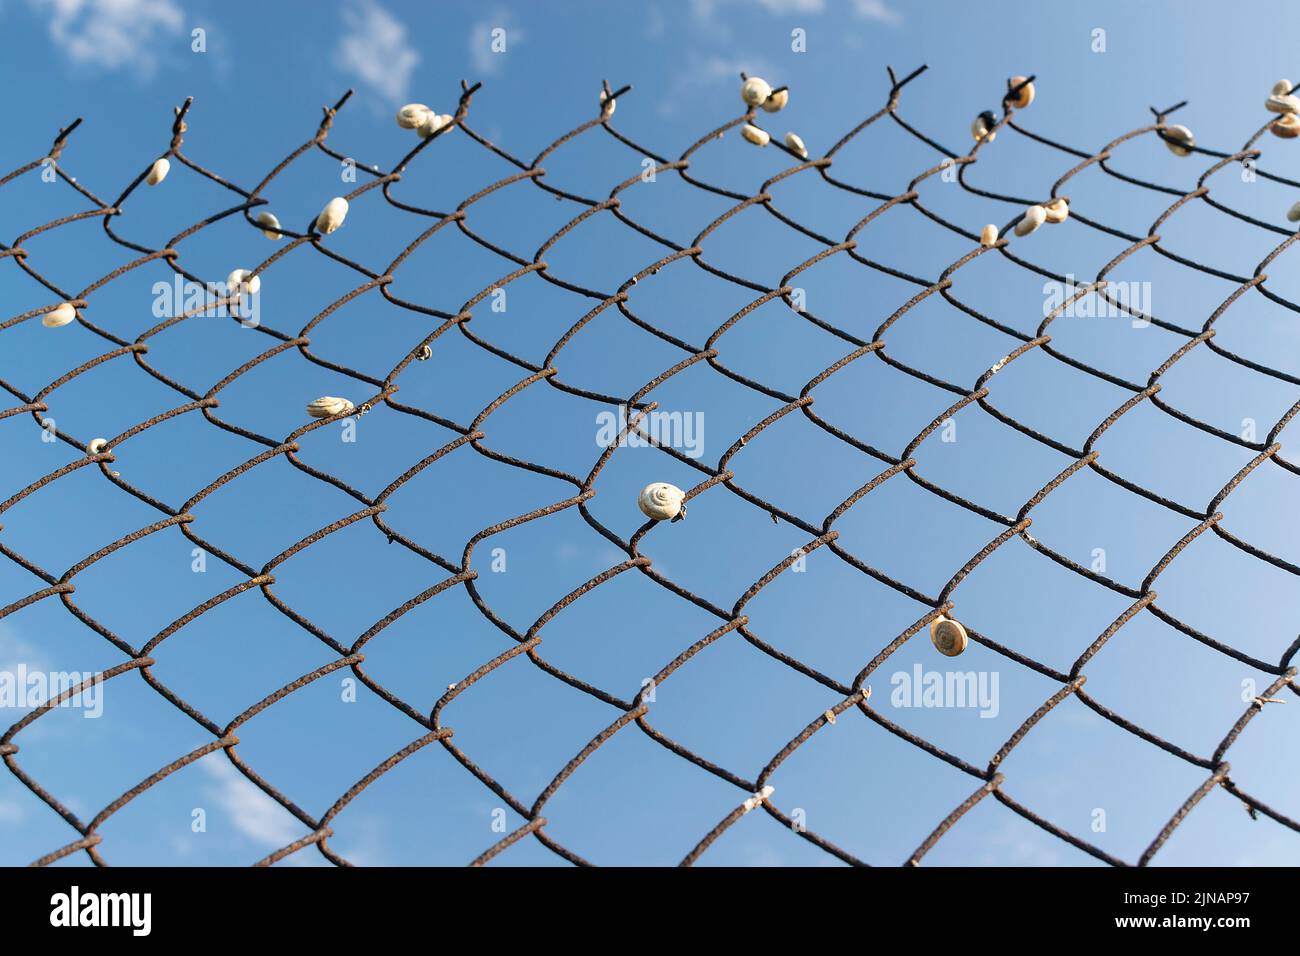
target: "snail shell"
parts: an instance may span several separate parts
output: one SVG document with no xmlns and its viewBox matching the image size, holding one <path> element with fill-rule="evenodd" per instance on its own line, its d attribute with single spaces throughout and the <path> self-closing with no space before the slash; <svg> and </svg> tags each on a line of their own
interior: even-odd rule
<svg viewBox="0 0 1300 956">
<path fill-rule="evenodd" d="M 42 325 L 48 328 L 55 328 L 64 326 L 72 322 L 76 317 L 76 310 L 70 302 L 64 302 L 43 316 Z"/>
<path fill-rule="evenodd" d="M 1009 95 L 1006 101 L 1009 105 L 1017 109 L 1027 108 L 1032 102 L 1035 96 L 1035 89 L 1033 83 L 1027 83 L 1014 95 Z M 1028 77 L 1020 76 L 1010 78 L 1008 89 L 1013 88 L 1025 81 Z"/>
<path fill-rule="evenodd" d="M 260 276 L 255 275 L 250 278 L 249 270 L 237 269 L 231 272 L 227 278 L 227 289 L 229 294 L 241 293 L 245 292 L 255 295 L 260 291 Z"/>
<path fill-rule="evenodd" d="M 1286 216 L 1287 220 L 1293 222 L 1300 222 L 1300 202 L 1297 202 L 1287 211 Z"/>
<path fill-rule="evenodd" d="M 341 227 L 347 214 L 349 206 L 348 201 L 342 197 L 335 197 L 328 202 L 317 217 L 315 224 L 316 230 L 322 234 L 329 234 Z"/>
<path fill-rule="evenodd" d="M 416 103 L 411 103 L 400 108 L 396 115 L 396 121 L 398 126 L 405 129 L 416 129 L 421 126 L 432 112 L 427 105 Z"/>
<path fill-rule="evenodd" d="M 980 240 L 982 246 L 989 247 L 993 246 L 997 241 L 999 234 L 999 228 L 994 224 L 988 224 L 982 229 Z"/>
<path fill-rule="evenodd" d="M 1179 156 L 1187 156 L 1191 154 L 1191 148 L 1196 144 L 1192 133 L 1187 127 L 1180 125 L 1166 127 L 1164 142 L 1171 152 Z"/>
<path fill-rule="evenodd" d="M 761 106 L 772 94 L 772 88 L 766 81 L 758 77 L 750 77 L 744 80 L 741 89 L 741 95 L 744 102 L 751 107 Z"/>
<path fill-rule="evenodd" d="M 770 135 L 765 131 L 757 127 L 750 124 L 745 124 L 741 129 L 742 136 L 748 141 L 758 146 L 766 146 L 770 141 Z"/>
<path fill-rule="evenodd" d="M 107 445 L 106 439 L 102 438 L 95 438 L 87 444 L 87 455 L 94 456 L 101 454 L 105 449 Z"/>
<path fill-rule="evenodd" d="M 283 238 L 281 234 L 275 231 L 280 229 L 280 223 L 277 217 L 268 211 L 262 211 L 256 218 L 256 222 L 266 227 L 263 231 L 263 235 L 272 240 L 278 240 Z"/>
<path fill-rule="evenodd" d="M 166 157 L 157 159 L 151 167 L 146 177 L 146 183 L 150 186 L 154 186 L 159 184 L 165 179 L 169 172 L 170 168 L 170 162 Z"/>
<path fill-rule="evenodd" d="M 1058 198 L 1044 206 L 1046 214 L 1046 221 L 1050 223 L 1059 223 L 1064 221 L 1068 218 L 1069 212 L 1068 202 L 1063 198 Z"/>
<path fill-rule="evenodd" d="M 417 131 L 422 138 L 429 138 L 447 126 L 453 121 L 454 117 L 448 114 L 436 114 L 430 113 L 424 122 L 419 126 Z"/>
<path fill-rule="evenodd" d="M 785 145 L 792 151 L 805 160 L 808 158 L 808 151 L 802 139 L 796 134 L 792 132 L 788 132 L 784 139 Z"/>
<path fill-rule="evenodd" d="M 1284 114 L 1300 112 L 1300 99 L 1288 93 L 1271 95 L 1266 101 L 1265 105 L 1268 110 L 1280 114 Z"/>
<path fill-rule="evenodd" d="M 617 99 L 611 99 L 606 91 L 602 90 L 599 96 L 599 101 L 601 105 L 602 114 L 611 115 L 615 112 L 617 104 Z"/>
<path fill-rule="evenodd" d="M 789 92 L 787 88 L 772 92 L 761 104 L 761 108 L 765 111 L 770 113 L 774 113 L 779 111 L 787 105 L 789 97 Z"/>
<path fill-rule="evenodd" d="M 1279 79 L 1271 89 L 1271 95 L 1289 95 L 1292 89 L 1292 85 L 1290 79 Z"/>
<path fill-rule="evenodd" d="M 325 396 L 316 399 L 307 405 L 307 413 L 314 418 L 326 418 L 341 414 L 350 413 L 354 408 L 353 403 L 346 399 L 332 396 Z"/>
<path fill-rule="evenodd" d="M 930 634 L 932 642 L 938 651 L 945 656 L 954 657 L 962 653 L 968 645 L 968 636 L 964 627 L 957 621 L 940 615 L 930 623 Z"/>
<path fill-rule="evenodd" d="M 1015 234 L 1022 237 L 1030 234 L 1035 231 L 1046 221 L 1047 213 L 1044 207 L 1040 205 L 1029 206 L 1022 218 L 1015 226 Z"/>
<path fill-rule="evenodd" d="M 991 111 L 984 111 L 976 117 L 971 126 L 971 133 L 976 142 L 984 141 L 990 143 L 996 139 L 996 131 L 992 129 L 996 124 L 996 118 Z"/>
<path fill-rule="evenodd" d="M 657 482 L 646 486 L 641 492 L 638 498 L 638 505 L 643 514 L 654 520 L 673 520 L 684 514 L 683 500 L 686 494 L 679 488 L 669 483 Z"/>
<path fill-rule="evenodd" d="M 1281 138 L 1294 138 L 1300 134 L 1300 116 L 1294 113 L 1288 113 L 1281 116 L 1270 124 L 1269 128 L 1272 133 Z"/>
</svg>

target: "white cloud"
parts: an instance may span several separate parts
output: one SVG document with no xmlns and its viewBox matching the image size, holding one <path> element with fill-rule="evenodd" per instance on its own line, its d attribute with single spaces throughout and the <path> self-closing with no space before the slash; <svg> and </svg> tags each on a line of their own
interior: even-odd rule
<svg viewBox="0 0 1300 956">
<path fill-rule="evenodd" d="M 28 0 L 29 5 L 39 13 L 49 15 L 49 32 L 56 46 L 74 62 L 109 69 L 131 67 L 143 75 L 150 76 L 157 67 L 160 51 L 169 36 L 183 32 L 185 13 L 173 0 Z"/>
<path fill-rule="evenodd" d="M 524 37 L 523 31 L 513 23 L 509 12 L 498 9 L 492 16 L 478 22 L 471 27 L 469 42 L 470 61 L 476 76 L 483 76 L 497 73 L 501 68 L 504 57 L 508 56 L 512 46 L 522 41 Z"/>
<path fill-rule="evenodd" d="M 903 19 L 902 14 L 888 5 L 884 0 L 853 0 L 853 10 L 858 17 L 883 23 L 894 25 L 901 23 Z"/>
<path fill-rule="evenodd" d="M 420 55 L 408 44 L 406 27 L 389 12 L 370 0 L 362 0 L 345 6 L 342 14 L 346 31 L 335 53 L 335 65 L 343 71 L 355 75 L 362 83 L 390 101 L 402 100 L 406 96 L 414 69 L 420 61 Z"/>
<path fill-rule="evenodd" d="M 253 840 L 271 848 L 280 848 L 300 838 L 304 832 L 304 826 L 241 774 L 222 753 L 216 752 L 201 759 L 198 763 L 215 782 L 215 786 L 206 788 L 206 795 L 216 801 L 238 831 Z"/>
<path fill-rule="evenodd" d="M 711 22 L 718 8 L 724 5 L 757 7 L 772 15 L 818 15 L 827 12 L 827 0 L 692 0 L 692 9 L 696 18 L 704 22 Z M 884 0 L 850 0 L 850 11 L 858 18 L 890 24 L 902 23 L 902 15 Z"/>
<path fill-rule="evenodd" d="M 21 823 L 25 816 L 22 806 L 16 801 L 4 800 L 0 800 L 0 824 L 15 824 Z"/>
</svg>

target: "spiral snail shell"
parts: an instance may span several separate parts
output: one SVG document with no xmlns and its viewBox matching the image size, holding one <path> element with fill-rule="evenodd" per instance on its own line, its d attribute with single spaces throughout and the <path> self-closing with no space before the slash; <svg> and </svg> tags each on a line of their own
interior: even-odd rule
<svg viewBox="0 0 1300 956">
<path fill-rule="evenodd" d="M 982 246 L 991 247 L 997 242 L 999 235 L 998 227 L 994 224 L 990 223 L 985 226 L 981 232 L 980 241 Z"/>
<path fill-rule="evenodd" d="M 346 217 L 349 206 L 348 201 L 342 197 L 335 197 L 328 202 L 317 217 L 315 224 L 316 230 L 322 234 L 329 234 L 341 227 Z"/>
<path fill-rule="evenodd" d="M 941 614 L 932 621 L 929 628 L 932 642 L 937 650 L 945 656 L 954 657 L 962 653 L 968 645 L 968 636 L 964 627 L 958 622 Z"/>
<path fill-rule="evenodd" d="M 610 97 L 607 91 L 602 89 L 599 96 L 599 102 L 601 106 L 601 112 L 605 115 L 611 115 L 615 112 L 617 104 L 617 100 Z"/>
<path fill-rule="evenodd" d="M 43 316 L 42 325 L 48 328 L 57 328 L 71 323 L 76 317 L 76 309 L 70 302 L 64 302 Z"/>
<path fill-rule="evenodd" d="M 424 122 L 419 126 L 417 131 L 422 138 L 429 138 L 453 122 L 454 117 L 448 114 L 438 114 L 430 113 Z"/>
<path fill-rule="evenodd" d="M 1058 198 L 1044 206 L 1046 217 L 1046 221 L 1050 223 L 1059 223 L 1064 221 L 1068 218 L 1069 212 L 1068 202 L 1063 198 Z"/>
<path fill-rule="evenodd" d="M 975 142 L 992 142 L 996 137 L 996 132 L 993 128 L 996 124 L 996 118 L 992 111 L 986 110 L 978 115 L 972 123 L 971 132 Z"/>
<path fill-rule="evenodd" d="M 1300 112 L 1300 99 L 1288 93 L 1270 95 L 1265 104 L 1267 110 L 1280 114 L 1284 114 Z"/>
<path fill-rule="evenodd" d="M 1039 204 L 1028 207 L 1022 218 L 1016 225 L 1014 231 L 1017 236 L 1026 236 L 1037 230 L 1047 220 L 1047 210 Z"/>
<path fill-rule="evenodd" d="M 1021 76 L 1016 76 L 1009 79 L 1008 90 L 1015 88 L 1020 84 L 1025 83 L 1016 94 L 1009 94 L 1004 102 L 1017 109 L 1022 109 L 1027 107 L 1032 103 L 1035 96 L 1035 89 L 1032 82 L 1026 83 L 1027 77 Z"/>
<path fill-rule="evenodd" d="M 801 138 L 796 134 L 792 132 L 788 132 L 784 138 L 785 146 L 805 160 L 808 158 L 808 152 L 806 146 Z"/>
<path fill-rule="evenodd" d="M 146 177 L 146 183 L 150 186 L 154 186 L 159 184 L 165 179 L 169 172 L 170 168 L 170 161 L 164 157 L 158 159 L 151 167 Z"/>
<path fill-rule="evenodd" d="M 668 520 L 673 521 L 685 516 L 686 509 L 683 503 L 685 494 L 680 488 L 668 483 L 658 482 L 647 485 L 638 496 L 638 505 L 643 514 L 654 520 Z"/>
<path fill-rule="evenodd" d="M 1294 113 L 1288 113 L 1281 116 L 1270 124 L 1269 129 L 1275 135 L 1281 138 L 1294 138 L 1300 134 L 1300 116 Z"/>
<path fill-rule="evenodd" d="M 789 97 L 789 93 L 788 89 L 780 89 L 773 92 L 764 100 L 760 103 L 762 109 L 767 112 L 772 113 L 778 112 L 787 105 Z"/>
<path fill-rule="evenodd" d="M 278 230 L 282 227 L 277 217 L 268 211 L 262 211 L 256 218 L 256 222 L 265 227 L 262 231 L 265 237 L 272 240 L 278 240 L 283 238 L 281 234 L 273 230 Z"/>
<path fill-rule="evenodd" d="M 1195 140 L 1192 133 L 1187 127 L 1180 125 L 1166 127 L 1164 141 L 1169 150 L 1178 156 L 1186 156 L 1190 155 L 1195 144 Z"/>
<path fill-rule="evenodd" d="M 750 107 L 761 106 L 772 94 L 772 88 L 766 81 L 758 77 L 748 77 L 742 82 L 741 93 L 743 101 Z"/>
<path fill-rule="evenodd" d="M 430 108 L 424 104 L 412 103 L 401 107 L 395 116 L 398 127 L 406 129 L 417 129 L 423 124 L 432 112 Z"/>
<path fill-rule="evenodd" d="M 247 293 L 255 295 L 260 291 L 260 276 L 254 275 L 250 278 L 249 270 L 235 269 L 227 277 L 227 289 L 230 294 Z"/>
<path fill-rule="evenodd" d="M 1289 95 L 1292 89 L 1292 85 L 1290 79 L 1279 79 L 1272 87 L 1270 91 L 1272 95 Z"/>
<path fill-rule="evenodd" d="M 103 438 L 95 438 L 88 443 L 86 447 L 88 456 L 95 456 L 100 454 L 107 448 L 107 440 Z"/>
<path fill-rule="evenodd" d="M 314 400 L 307 405 L 307 413 L 314 418 L 326 418 L 351 412 L 354 408 L 353 403 L 346 399 L 332 396 L 324 396 Z"/>
<path fill-rule="evenodd" d="M 1290 207 L 1286 214 L 1287 220 L 1291 222 L 1300 222 L 1300 202 L 1297 202 Z"/>
<path fill-rule="evenodd" d="M 744 124 L 741 129 L 742 136 L 748 141 L 758 146 L 766 146 L 770 141 L 770 134 L 763 130 L 751 124 Z"/>
</svg>

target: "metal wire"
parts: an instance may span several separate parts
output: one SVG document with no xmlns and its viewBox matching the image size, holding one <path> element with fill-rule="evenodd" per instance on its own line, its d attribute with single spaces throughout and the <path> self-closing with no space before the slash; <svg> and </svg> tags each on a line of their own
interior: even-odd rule
<svg viewBox="0 0 1300 956">
<path fill-rule="evenodd" d="M 314 230 L 280 230 L 289 241 L 254 270 L 259 275 L 299 248 L 311 249 L 357 272 L 365 281 L 314 316 L 295 336 L 258 324 L 273 345 L 204 392 L 177 382 L 147 362 L 150 340 L 212 306 L 169 318 L 128 342 L 86 319 L 96 290 L 157 259 L 189 281 L 207 284 L 181 265 L 181 242 L 237 213 L 253 228 L 266 229 L 252 217 L 268 185 L 313 148 L 343 161 L 326 139 L 349 94 L 327 109 L 316 133 L 248 191 L 203 167 L 182 153 L 189 101 L 177 109 L 167 156 L 236 195 L 238 204 L 200 220 L 154 250 L 121 237 L 113 227 L 148 168 L 109 204 L 65 171 L 60 158 L 80 119 L 59 132 L 49 153 L 0 179 L 0 186 L 45 164 L 93 207 L 27 231 L 0 252 L 62 301 L 74 303 L 80 324 L 108 343 L 108 350 L 30 396 L 0 378 L 18 405 L 0 410 L 0 419 L 28 412 L 39 426 L 62 386 L 103 363 L 130 357 L 144 372 L 181 394 L 183 403 L 123 431 L 97 455 L 68 433 L 56 435 L 83 455 L 0 502 L 0 513 L 68 474 L 95 465 L 105 479 L 164 515 L 159 521 L 117 540 L 57 575 L 0 542 L 0 553 L 43 581 L 44 587 L 0 610 L 0 618 L 52 597 L 125 656 L 99 679 L 120 680 L 132 673 L 211 734 L 212 741 L 161 768 L 84 821 L 20 767 L 17 737 L 27 726 L 89 685 L 74 686 L 28 713 L 0 736 L 0 756 L 11 773 L 79 833 L 79 838 L 35 861 L 44 866 L 80 851 L 104 866 L 101 825 L 128 802 L 192 762 L 221 749 L 240 773 L 307 827 L 307 835 L 257 862 L 268 866 L 311 845 L 336 865 L 352 865 L 329 846 L 333 821 L 359 793 L 410 755 L 436 742 L 527 822 L 472 861 L 481 865 L 528 836 L 575 865 L 589 862 L 548 835 L 543 810 L 578 766 L 614 735 L 634 726 L 656 743 L 738 789 L 738 804 L 681 861 L 689 866 L 740 817 L 758 807 L 813 845 L 852 865 L 865 862 L 796 822 L 775 803 L 767 784 L 781 763 L 841 713 L 855 708 L 886 730 L 970 776 L 977 785 L 904 863 L 915 866 L 965 813 L 989 795 L 1038 827 L 1108 864 L 1130 865 L 1016 802 L 999 767 L 1047 713 L 1071 696 L 1126 731 L 1208 774 L 1134 863 L 1145 866 L 1206 794 L 1220 786 L 1256 813 L 1298 832 L 1300 823 L 1243 791 L 1230 778 L 1226 753 L 1251 720 L 1285 687 L 1300 695 L 1293 663 L 1300 637 L 1273 664 L 1256 658 L 1184 623 L 1156 603 L 1155 580 L 1193 539 L 1208 531 L 1255 558 L 1296 576 L 1300 568 L 1237 537 L 1225 528 L 1219 506 L 1249 473 L 1268 462 L 1299 475 L 1300 467 L 1281 456 L 1277 436 L 1300 407 L 1297 402 L 1258 443 L 1226 433 L 1160 399 L 1161 376 L 1201 345 L 1237 365 L 1294 385 L 1300 378 L 1231 353 L 1213 342 L 1215 323 L 1231 304 L 1252 290 L 1295 312 L 1300 307 L 1268 290 L 1264 268 L 1298 237 L 1212 200 L 1207 180 L 1223 168 L 1258 157 L 1259 129 L 1233 154 L 1195 147 L 1192 152 L 1215 159 L 1190 193 L 1116 172 L 1108 163 L 1116 146 L 1141 135 L 1165 136 L 1167 109 L 1093 153 L 1056 142 L 1014 122 L 1010 86 L 994 130 L 1008 129 L 1078 160 L 1041 199 L 996 194 L 966 181 L 983 143 L 962 156 L 906 123 L 899 114 L 900 95 L 925 67 L 899 79 L 890 68 L 887 101 L 819 158 L 807 160 L 775 141 L 796 162 L 747 196 L 692 177 L 690 157 L 733 127 L 756 120 L 754 108 L 703 136 L 674 161 L 656 154 L 614 129 L 610 106 L 526 162 L 475 132 L 466 121 L 476 86 L 463 84 L 454 122 L 404 155 L 388 172 L 357 163 L 371 179 L 345 196 L 351 202 L 376 189 L 393 208 L 433 220 L 381 273 L 329 249 Z M 798 560 L 799 552 L 783 559 L 725 609 L 664 576 L 638 548 L 657 523 L 648 521 L 626 541 L 596 520 L 587 507 L 596 479 L 619 445 L 611 443 L 584 478 L 517 458 L 485 445 L 489 417 L 523 390 L 542 384 L 603 405 L 627 405 L 630 431 L 703 476 L 686 498 L 722 488 L 810 535 L 802 554 L 824 547 L 849 566 L 925 606 L 927 612 L 889 642 L 846 684 L 782 652 L 756 635 L 744 610 L 750 600 Z M 953 594 L 976 566 L 1017 536 L 1047 559 L 1134 602 L 1063 673 L 969 628 L 971 640 L 1061 685 L 981 768 L 892 723 L 871 705 L 867 680 L 890 656 L 953 606 Z M 653 675 L 659 686 L 704 648 L 732 635 L 843 697 L 812 720 L 751 777 L 714 764 L 654 727 L 644 687 L 629 700 L 586 683 L 542 658 L 543 627 L 570 604 L 619 574 L 636 572 L 716 617 L 719 624 Z M 1072 219 L 1131 244 L 1044 319 L 1033 337 L 1002 324 L 955 297 L 955 272 L 983 255 L 996 254 L 1040 277 L 1073 282 L 1015 254 L 1007 237 L 983 248 L 979 237 L 922 205 L 917 185 L 955 164 L 960 184 L 972 194 L 1021 206 L 1056 198 L 1071 178 L 1093 165 L 1123 182 L 1175 198 L 1141 237 L 1104 224 L 1071 206 Z M 287 350 L 375 389 L 362 409 L 416 416 L 451 429 L 459 436 L 416 463 L 373 498 L 298 460 L 299 438 L 344 416 L 315 421 L 280 439 L 235 426 L 217 416 L 220 392 L 261 363 Z M 1086 665 L 1123 626 L 1144 611 L 1218 652 L 1276 677 L 1207 756 L 1193 754 L 1101 705 L 1084 691 Z M 238 730 L 254 716 L 316 680 L 343 668 L 420 727 L 420 735 L 360 779 L 319 817 L 301 808 L 240 758 Z M 509 791 L 454 743 L 454 728 L 442 722 L 445 708 L 490 673 L 521 654 L 550 676 L 612 707 L 616 717 L 530 801 Z M 256 587 L 271 605 L 335 652 L 337 658 L 271 694 L 222 726 L 165 686 L 151 670 L 166 640 L 201 615 Z M 273 594 L 275 568 L 332 533 L 363 520 L 449 576 L 398 607 L 348 645 L 332 637 Z M 247 579 L 203 603 L 136 648 L 74 604 L 75 576 L 112 553 L 171 526 Z M 1002 526 L 1004 530 L 959 568 L 936 595 L 927 594 L 862 561 L 839 544 L 835 522 L 866 495 L 900 474 L 935 495 Z M 385 500 L 405 483 L 464 444 L 492 461 L 567 481 L 573 496 L 485 528 L 466 541 L 458 561 L 436 554 L 384 523 Z M 1150 502 L 1198 522 L 1134 588 L 1080 565 L 1029 534 L 1034 507 L 1085 467 Z M 523 633 L 506 623 L 478 593 L 473 557 L 478 544 L 505 530 L 570 508 L 627 557 L 558 600 Z M 449 688 L 428 712 L 390 692 L 364 671 L 364 647 L 410 610 L 461 585 L 486 619 L 515 643 Z M 205 497 L 248 471 L 278 458 L 350 495 L 361 506 L 257 568 L 200 537 Z M 921 476 L 912 453 L 949 418 L 970 404 L 1073 461 L 1011 516 L 966 499 Z M 791 513 L 740 486 L 728 463 L 738 451 L 776 421 L 795 412 L 885 467 L 820 521 Z M 1258 453 L 1203 508 L 1174 501 L 1104 467 L 1094 446 L 1104 432 L 1143 401 L 1203 432 Z M 638 173 L 600 200 L 548 185 L 544 161 L 568 142 L 598 130 L 691 186 L 736 203 L 684 246 L 625 215 L 619 196 L 643 180 Z M 849 364 L 869 355 L 957 399 L 894 456 L 824 422 L 814 411 L 816 388 Z M 712 467 L 658 442 L 641 428 L 655 388 L 698 362 L 783 405 L 736 440 Z M 215 426 L 264 448 L 177 506 L 156 500 L 111 471 L 115 448 L 168 419 L 197 412 Z M 993 375 L 1034 350 L 1132 393 L 1077 449 L 1040 433 L 992 404 Z M 718 339 L 761 305 L 777 299 L 852 349 L 792 396 L 724 366 Z M 936 294 L 974 320 L 1015 339 L 1015 348 L 969 386 L 949 382 L 889 356 L 884 334 L 919 303 Z M 395 401 L 396 379 L 452 329 L 486 352 L 521 369 L 524 376 L 465 425 Z M 1052 347 L 1048 328 L 1073 302 L 1094 292 L 1114 307 L 1188 340 L 1142 383 L 1101 371 Z M 579 330 L 611 309 L 685 355 L 631 396 L 607 396 L 561 379 L 557 358 Z M 475 336 L 473 310 L 495 290 L 531 273 L 594 304 L 537 365 Z M 392 305 L 435 319 L 437 325 L 380 380 L 311 351 L 310 333 L 346 302 L 375 290 Z M 838 254 L 920 289 L 866 341 L 796 305 L 790 281 L 816 263 Z M 687 258 L 707 273 L 757 294 L 700 345 L 681 340 L 632 312 L 628 289 Z M 1109 294 L 1106 276 L 1129 255 L 1148 247 L 1182 265 L 1239 284 L 1198 330 L 1140 312 Z M 395 272 L 422 243 L 449 225 L 508 263 L 510 271 L 451 313 L 399 298 L 389 289 Z M 665 255 L 609 291 L 585 288 L 551 272 L 545 254 L 586 220 L 605 213 L 666 249 Z M 518 170 L 443 213 L 402 202 L 392 192 L 416 159 L 456 129 Z M 1197 200 L 1284 238 L 1248 277 L 1232 275 L 1162 248 L 1158 229 L 1180 209 Z M 770 287 L 711 264 L 705 242 L 724 222 L 753 205 L 825 247 Z M 892 122 L 945 157 L 896 196 L 881 195 L 831 176 L 835 153 L 881 119 Z M 856 236 L 894 206 L 907 206 L 975 245 L 932 280 L 913 276 L 859 254 Z M 585 208 L 528 257 L 492 243 L 471 229 L 473 204 L 500 190 L 529 185 Z M 76 293 L 62 289 L 39 272 L 23 245 L 32 236 L 95 216 L 113 241 L 139 256 Z M 848 195 L 879 203 L 840 240 L 822 236 L 776 207 L 770 187 L 809 170 Z M 0 322 L 0 331 L 34 319 L 51 308 L 47 305 Z M 1257 175 L 1292 187 L 1300 183 L 1258 169 Z M 604 87 L 610 102 L 629 92 Z"/>
</svg>

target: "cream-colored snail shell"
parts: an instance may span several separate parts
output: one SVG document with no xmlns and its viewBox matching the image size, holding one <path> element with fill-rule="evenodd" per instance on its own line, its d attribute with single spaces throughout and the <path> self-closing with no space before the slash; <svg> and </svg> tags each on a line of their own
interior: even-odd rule
<svg viewBox="0 0 1300 956">
<path fill-rule="evenodd" d="M 424 122 L 419 126 L 417 131 L 422 138 L 429 138 L 453 122 L 454 117 L 448 114 L 436 114 L 430 113 Z"/>
<path fill-rule="evenodd" d="M 1300 134 L 1300 116 L 1294 113 L 1289 113 L 1281 116 L 1270 124 L 1269 129 L 1275 135 L 1281 138 L 1294 138 Z"/>
<path fill-rule="evenodd" d="M 88 456 L 95 456 L 101 454 L 107 447 L 107 440 L 103 438 L 96 438 L 87 443 L 87 452 Z"/>
<path fill-rule="evenodd" d="M 959 656 L 966 648 L 969 640 L 966 630 L 959 622 L 940 614 L 931 622 L 929 630 L 932 642 L 936 649 L 942 654 L 949 657 Z"/>
<path fill-rule="evenodd" d="M 991 129 L 991 124 L 987 122 L 988 118 L 986 114 L 979 114 L 972 123 L 971 132 L 973 138 L 977 143 L 982 141 L 990 143 L 994 141 L 996 137 L 996 131 Z"/>
<path fill-rule="evenodd" d="M 314 400 L 307 405 L 307 413 L 314 418 L 326 418 L 351 412 L 354 408 L 353 403 L 346 399 L 332 396 L 324 396 Z"/>
<path fill-rule="evenodd" d="M 1287 212 L 1286 215 L 1287 220 L 1293 222 L 1300 222 L 1300 202 L 1296 202 Z"/>
<path fill-rule="evenodd" d="M 259 293 L 261 283 L 260 276 L 254 275 L 250 278 L 249 270 L 235 269 L 227 277 L 227 289 L 229 294 L 241 293 L 246 292 L 253 295 Z"/>
<path fill-rule="evenodd" d="M 1169 150 L 1178 156 L 1186 156 L 1190 155 L 1195 144 L 1195 140 L 1192 133 L 1187 127 L 1180 125 L 1166 127 L 1164 141 Z"/>
<path fill-rule="evenodd" d="M 1030 82 L 1025 84 L 1015 95 L 1008 95 L 1006 102 L 1014 108 L 1021 109 L 1028 107 L 1033 101 L 1035 94 L 1034 84 Z M 1008 88 L 1009 90 L 1024 82 L 1028 78 L 1023 76 L 1011 77 Z"/>
<path fill-rule="evenodd" d="M 796 134 L 792 132 L 788 132 L 784 139 L 785 145 L 792 151 L 805 160 L 808 158 L 808 152 L 806 146 L 801 138 Z"/>
<path fill-rule="evenodd" d="M 1286 93 L 1270 95 L 1265 104 L 1267 110 L 1280 114 L 1284 114 L 1300 112 L 1300 98 Z"/>
<path fill-rule="evenodd" d="M 646 486 L 641 492 L 638 498 L 638 505 L 643 514 L 654 520 L 673 520 L 685 514 L 684 501 L 685 493 L 679 488 L 669 483 L 657 482 Z"/>
<path fill-rule="evenodd" d="M 772 92 L 760 105 L 762 109 L 767 112 L 772 113 L 778 112 L 787 105 L 789 97 L 789 93 L 788 89 L 783 89 Z"/>
<path fill-rule="evenodd" d="M 272 230 L 279 230 L 281 225 L 277 217 L 268 211 L 262 211 L 256 218 L 256 222 L 267 228 L 262 230 L 265 237 L 272 240 L 278 240 L 284 237 L 281 234 Z"/>
<path fill-rule="evenodd" d="M 1290 95 L 1292 88 L 1292 82 L 1288 79 L 1279 79 L 1272 87 L 1270 91 L 1272 95 Z"/>
<path fill-rule="evenodd" d="M 348 201 L 342 197 L 335 197 L 328 202 L 317 217 L 315 224 L 316 230 L 322 234 L 329 234 L 341 227 L 347 215 L 349 206 Z"/>
<path fill-rule="evenodd" d="M 996 243 L 999 236 L 999 230 L 996 225 L 990 223 L 983 228 L 980 238 L 981 246 L 990 247 Z"/>
<path fill-rule="evenodd" d="M 76 319 L 76 310 L 70 302 L 64 302 L 43 316 L 42 325 L 48 328 L 55 328 L 65 326 Z"/>
<path fill-rule="evenodd" d="M 150 186 L 154 186 L 159 184 L 165 179 L 169 172 L 170 168 L 170 162 L 166 157 L 157 159 L 151 167 L 146 177 L 146 183 Z"/>
<path fill-rule="evenodd" d="M 396 121 L 398 126 L 405 129 L 417 129 L 423 124 L 432 112 L 430 108 L 424 104 L 412 103 L 401 107 L 396 115 Z"/>
<path fill-rule="evenodd" d="M 750 77 L 744 80 L 741 89 L 741 95 L 744 102 L 751 107 L 761 106 L 772 94 L 772 88 L 766 81 L 758 77 Z"/>
<path fill-rule="evenodd" d="M 606 90 L 601 90 L 599 97 L 599 102 L 601 106 L 602 114 L 611 115 L 615 112 L 617 105 L 617 100 L 610 97 Z"/>
<path fill-rule="evenodd" d="M 1044 207 L 1039 204 L 1028 207 L 1023 217 L 1015 226 L 1015 234 L 1022 237 L 1030 234 L 1035 231 L 1046 221 L 1047 213 Z"/>
<path fill-rule="evenodd" d="M 763 130 L 750 124 L 744 124 L 741 129 L 742 136 L 749 142 L 761 147 L 767 145 L 770 141 L 770 134 Z"/>
<path fill-rule="evenodd" d="M 1050 223 L 1059 223 L 1064 221 L 1068 218 L 1069 212 L 1068 202 L 1063 198 L 1058 198 L 1044 206 L 1046 217 L 1046 221 Z"/>
</svg>

